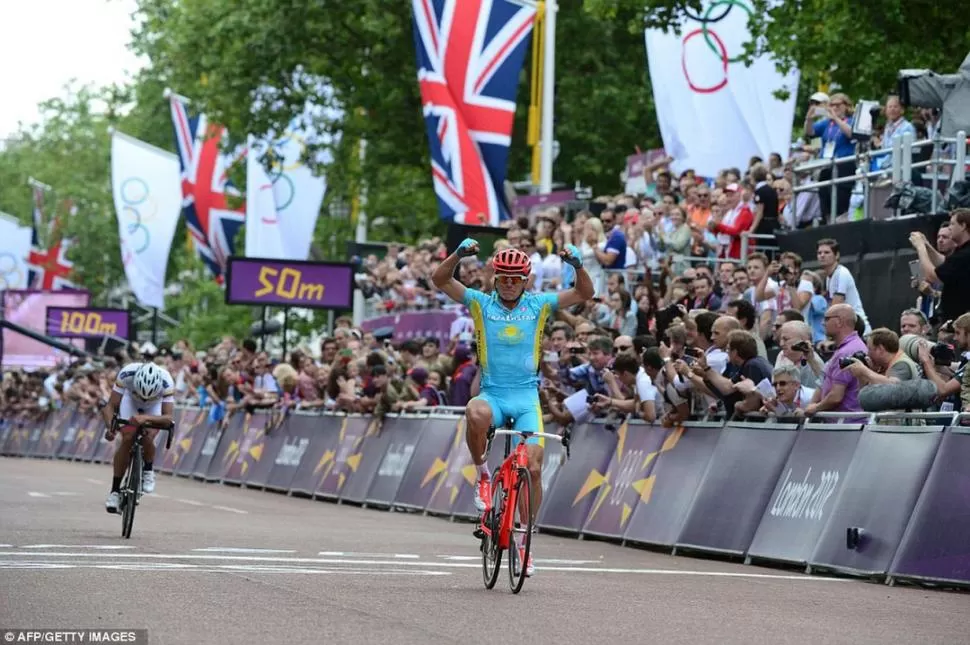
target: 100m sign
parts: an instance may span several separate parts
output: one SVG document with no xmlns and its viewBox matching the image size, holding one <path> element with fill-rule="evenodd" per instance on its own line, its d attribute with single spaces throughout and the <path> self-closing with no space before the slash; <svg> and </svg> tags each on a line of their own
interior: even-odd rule
<svg viewBox="0 0 970 645">
<path fill-rule="evenodd" d="M 107 321 L 97 312 L 76 312 L 60 311 L 60 326 L 59 327 L 62 334 L 112 335 L 117 335 L 118 329 L 117 323 Z"/>
<path fill-rule="evenodd" d="M 258 280 L 260 287 L 254 293 L 255 298 L 262 298 L 273 295 L 289 300 L 306 301 L 322 301 L 326 290 L 325 284 L 305 280 L 302 271 L 289 267 L 280 270 L 264 265 L 259 271 Z"/>
</svg>

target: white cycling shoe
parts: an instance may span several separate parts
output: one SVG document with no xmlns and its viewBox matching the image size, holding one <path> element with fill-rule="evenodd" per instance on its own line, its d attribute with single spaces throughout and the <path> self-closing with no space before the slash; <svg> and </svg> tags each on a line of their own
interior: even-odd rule
<svg viewBox="0 0 970 645">
<path fill-rule="evenodd" d="M 156 476 L 154 471 L 144 471 L 142 478 L 142 492 L 145 494 L 149 494 L 154 493 Z"/>
<path fill-rule="evenodd" d="M 120 500 L 120 496 L 118 492 L 111 492 L 106 499 L 105 505 L 107 513 L 117 513 Z"/>
</svg>

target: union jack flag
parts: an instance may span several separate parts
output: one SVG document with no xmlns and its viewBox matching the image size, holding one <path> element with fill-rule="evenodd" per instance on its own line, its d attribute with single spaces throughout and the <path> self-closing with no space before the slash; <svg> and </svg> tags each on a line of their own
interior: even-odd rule
<svg viewBox="0 0 970 645">
<path fill-rule="evenodd" d="M 235 237 L 245 221 L 245 204 L 233 210 L 227 203 L 226 195 L 240 196 L 240 192 L 228 180 L 228 171 L 237 156 L 222 153 L 220 146 L 226 131 L 222 125 L 208 123 L 204 114 L 190 116 L 185 103 L 179 96 L 171 95 L 170 100 L 176 143 L 180 161 L 182 184 L 182 212 L 196 251 L 218 280 L 222 281 L 228 258 L 234 254 Z"/>
<path fill-rule="evenodd" d="M 61 289 L 76 289 L 76 284 L 70 281 L 74 263 L 67 259 L 68 250 L 75 240 L 62 236 L 63 221 L 60 213 L 56 212 L 47 224 L 44 236 L 45 206 L 45 198 L 44 189 L 34 185 L 33 196 L 31 250 L 27 258 L 28 276 L 28 287 L 32 289 L 54 290 Z M 78 211 L 72 200 L 64 200 L 63 204 L 71 217 Z"/>
<path fill-rule="evenodd" d="M 535 9 L 521 6 L 509 0 L 412 0 L 420 92 L 430 146 L 433 180 L 442 219 L 465 224 L 494 226 L 511 216 L 503 198 L 503 188 L 515 110 L 516 89 L 535 18 Z"/>
</svg>

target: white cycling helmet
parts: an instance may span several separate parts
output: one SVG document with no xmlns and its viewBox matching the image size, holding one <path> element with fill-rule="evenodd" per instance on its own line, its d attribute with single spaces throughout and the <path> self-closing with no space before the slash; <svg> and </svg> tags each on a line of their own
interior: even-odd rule
<svg viewBox="0 0 970 645">
<path fill-rule="evenodd" d="M 164 384 L 161 370 L 153 363 L 149 362 L 142 365 L 135 374 L 133 382 L 133 389 L 135 394 L 142 399 L 147 401 L 158 398 L 162 393 L 164 388 Z"/>
</svg>

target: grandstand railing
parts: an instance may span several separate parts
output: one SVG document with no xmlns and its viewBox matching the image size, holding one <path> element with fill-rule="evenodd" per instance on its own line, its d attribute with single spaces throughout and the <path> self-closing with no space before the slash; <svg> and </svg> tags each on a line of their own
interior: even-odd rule
<svg viewBox="0 0 970 645">
<path fill-rule="evenodd" d="M 946 175 L 941 176 L 940 169 L 953 168 L 948 177 L 950 186 L 953 182 L 965 180 L 966 172 L 967 132 L 961 131 L 953 138 L 940 137 L 938 132 L 933 139 L 915 141 L 911 133 L 893 140 L 891 169 L 868 170 L 873 159 L 885 156 L 886 151 L 866 149 L 851 156 L 829 159 L 816 159 L 795 166 L 796 184 L 798 176 L 813 173 L 825 168 L 831 168 L 832 175 L 830 179 L 793 186 L 793 193 L 815 192 L 824 187 L 834 187 L 840 184 L 862 182 L 863 216 L 870 218 L 871 185 L 876 181 L 891 179 L 892 184 L 912 181 L 913 169 L 932 168 L 932 188 L 933 196 L 932 211 L 936 211 L 939 205 L 939 179 L 947 179 Z M 912 159 L 913 153 L 928 146 L 933 146 L 932 159 L 914 163 Z M 843 176 L 838 176 L 838 165 L 854 161 L 857 172 Z M 831 206 L 829 223 L 834 223 L 837 216 L 837 192 L 833 189 L 830 194 Z M 944 146 L 951 146 L 948 156 L 944 157 Z"/>
</svg>

